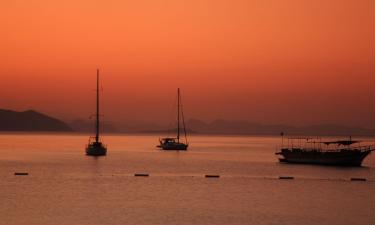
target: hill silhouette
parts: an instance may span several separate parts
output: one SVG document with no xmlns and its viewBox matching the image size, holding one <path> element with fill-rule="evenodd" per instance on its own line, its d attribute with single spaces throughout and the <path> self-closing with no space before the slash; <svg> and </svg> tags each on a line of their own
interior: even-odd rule
<svg viewBox="0 0 375 225">
<path fill-rule="evenodd" d="M 46 115 L 33 110 L 29 110 L 21 112 L 14 111 L 10 110 L 0 109 L 0 131 L 49 131 L 60 132 L 73 131 L 67 124 L 60 120 Z"/>
<path fill-rule="evenodd" d="M 288 135 L 329 136 L 375 136 L 375 129 L 369 129 L 360 127 L 331 124 L 311 125 L 302 126 L 278 125 L 267 125 L 259 123 L 255 123 L 246 121 L 240 121 L 218 120 L 208 123 L 198 120 L 194 119 L 190 119 L 187 123 L 187 127 L 199 133 L 206 134 L 232 134 L 255 135 L 277 135 L 283 132 Z"/>
<path fill-rule="evenodd" d="M 186 122 L 186 129 L 188 134 L 227 135 L 280 135 L 282 131 L 286 135 L 290 135 L 294 136 L 298 135 L 303 136 L 375 136 L 375 129 L 364 128 L 357 126 L 349 126 L 333 124 L 325 124 L 297 126 L 278 124 L 265 124 L 240 120 L 228 120 L 220 119 L 209 122 L 196 119 L 191 119 Z M 120 123 L 105 121 L 102 125 L 103 132 L 112 133 L 156 134 L 176 134 L 176 128 L 175 128 L 161 124 L 142 122 L 128 123 Z M 87 120 L 78 119 L 68 123 L 75 130 L 79 132 L 91 132 L 94 128 L 94 122 Z M 183 134 L 183 130 L 181 128 L 181 134 Z"/>
</svg>

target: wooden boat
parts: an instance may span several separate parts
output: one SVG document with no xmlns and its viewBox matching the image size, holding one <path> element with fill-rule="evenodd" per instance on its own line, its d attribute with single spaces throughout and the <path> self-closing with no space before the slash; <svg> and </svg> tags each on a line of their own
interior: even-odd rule
<svg viewBox="0 0 375 225">
<path fill-rule="evenodd" d="M 351 137 L 349 140 L 327 141 L 322 141 L 309 138 L 292 138 L 288 140 L 288 146 L 282 146 L 279 152 L 276 153 L 276 155 L 280 155 L 279 161 L 287 163 L 310 164 L 330 165 L 337 166 L 361 166 L 363 161 L 371 152 L 375 150 L 374 146 L 368 146 L 360 145 L 358 141 L 351 140 Z M 298 140 L 297 144 L 292 140 Z"/>
</svg>

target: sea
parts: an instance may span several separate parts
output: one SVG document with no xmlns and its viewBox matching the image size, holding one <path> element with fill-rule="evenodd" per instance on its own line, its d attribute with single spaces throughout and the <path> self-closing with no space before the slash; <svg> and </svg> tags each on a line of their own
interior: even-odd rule
<svg viewBox="0 0 375 225">
<path fill-rule="evenodd" d="M 85 155 L 85 146 L 88 141 L 88 134 L 37 134 L 1 133 L 0 138 L 0 224 L 73 225 L 119 224 L 136 225 L 243 225 L 247 224 L 262 225 L 375 225 L 375 153 L 371 154 L 364 162 L 363 167 L 352 168 L 306 165 L 295 165 L 279 163 L 275 153 L 281 142 L 281 137 L 265 136 L 189 136 L 190 148 L 185 152 L 161 151 L 157 149 L 159 135 L 107 135 L 102 139 L 108 148 L 108 156 L 96 158 Z M 359 138 L 367 143 L 375 145 L 375 138 Z M 351 181 L 352 178 L 363 178 L 367 181 Z M 282 176 L 294 177 L 294 179 L 278 179 Z M 28 175 L 16 176 L 15 173 L 28 173 Z M 206 175 L 215 175 L 215 178 L 206 178 Z M 134 176 L 140 174 L 149 176 Z"/>
</svg>

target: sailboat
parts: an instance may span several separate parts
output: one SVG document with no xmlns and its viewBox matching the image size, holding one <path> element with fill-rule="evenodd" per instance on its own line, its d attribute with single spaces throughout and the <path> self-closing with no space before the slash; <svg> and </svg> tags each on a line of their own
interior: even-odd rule
<svg viewBox="0 0 375 225">
<path fill-rule="evenodd" d="M 166 138 L 159 138 L 160 145 L 156 146 L 164 150 L 187 150 L 188 146 L 185 122 L 184 117 L 183 110 L 181 102 L 181 97 L 180 90 L 178 87 L 177 94 L 177 122 L 177 137 L 175 138 L 168 137 Z M 181 120 L 182 119 L 183 130 L 184 132 L 185 142 L 181 142 L 180 134 Z"/>
<path fill-rule="evenodd" d="M 86 147 L 86 155 L 93 156 L 103 156 L 107 154 L 107 147 L 101 142 L 100 137 L 100 126 L 99 101 L 99 69 L 97 69 L 97 77 L 96 102 L 96 133 L 95 137 L 91 137 L 90 136 L 88 145 Z"/>
</svg>

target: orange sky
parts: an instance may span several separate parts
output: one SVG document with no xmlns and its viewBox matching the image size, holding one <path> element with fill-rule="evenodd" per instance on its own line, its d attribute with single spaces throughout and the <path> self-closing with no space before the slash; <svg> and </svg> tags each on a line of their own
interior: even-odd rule
<svg viewBox="0 0 375 225">
<path fill-rule="evenodd" d="M 98 66 L 102 71 L 103 95 L 103 110 L 107 120 L 124 122 L 131 121 L 165 121 L 169 118 L 176 87 L 182 87 L 187 117 L 208 120 L 220 118 L 229 119 L 239 119 L 267 123 L 298 124 L 342 123 L 375 128 L 375 0 L 317 0 L 313 1 L 293 0 L 141 0 L 134 1 L 118 0 L 66 0 L 62 1 L 40 0 L 13 0 L 0 2 L 0 79 L 0 108 L 19 110 L 32 108 L 64 119 L 87 118 L 94 109 L 95 70 Z"/>
</svg>

